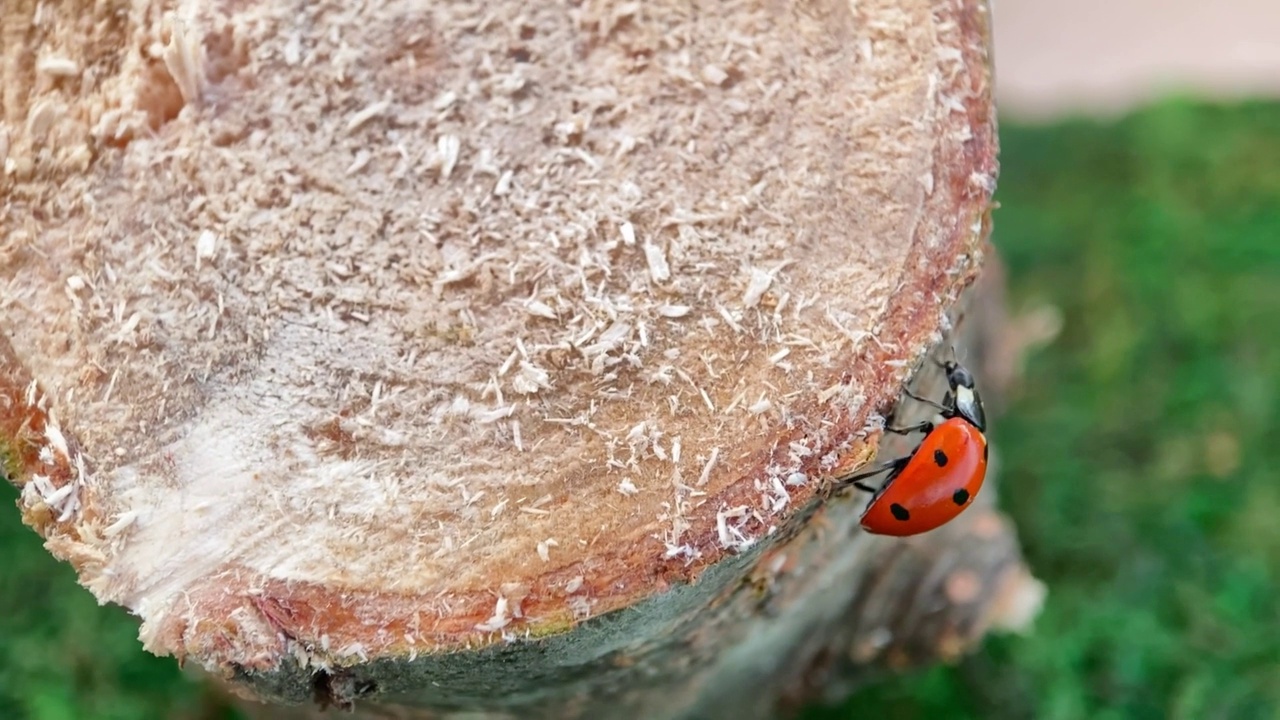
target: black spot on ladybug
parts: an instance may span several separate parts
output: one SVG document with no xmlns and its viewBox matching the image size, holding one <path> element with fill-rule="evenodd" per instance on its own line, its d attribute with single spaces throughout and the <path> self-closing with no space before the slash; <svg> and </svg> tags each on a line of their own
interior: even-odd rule
<svg viewBox="0 0 1280 720">
<path fill-rule="evenodd" d="M 907 521 L 911 517 L 909 512 L 903 505 L 894 502 L 890 507 L 890 511 L 894 518 L 900 521 Z"/>
<path fill-rule="evenodd" d="M 946 454 L 940 449 L 934 451 L 934 460 L 938 467 L 945 467 L 949 460 Z"/>
<path fill-rule="evenodd" d="M 984 444 L 984 461 L 985 463 L 988 459 L 989 455 L 989 444 Z"/>
<path fill-rule="evenodd" d="M 965 488 L 961 488 L 954 491 L 952 498 L 954 503 L 959 506 L 965 505 L 970 500 L 970 494 Z"/>
</svg>

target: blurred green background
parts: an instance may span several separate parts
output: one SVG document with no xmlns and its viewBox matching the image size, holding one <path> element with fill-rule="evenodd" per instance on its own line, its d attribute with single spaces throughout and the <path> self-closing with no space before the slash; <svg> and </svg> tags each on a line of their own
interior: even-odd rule
<svg viewBox="0 0 1280 720">
<path fill-rule="evenodd" d="M 1280 380 L 1280 105 L 1168 102 L 1113 122 L 1069 122 L 1036 128 L 1003 123 L 1001 173 L 994 239 L 1009 267 L 1012 310 L 1052 306 L 1062 312 L 1063 330 L 1054 343 L 1030 356 L 1020 391 L 992 431 L 1003 462 L 1000 503 L 1015 517 L 1030 565 L 1050 589 L 1046 607 L 1028 637 L 994 637 L 963 663 L 897 678 L 862 692 L 843 707 L 809 712 L 810 720 L 845 718 L 936 719 L 1279 718 L 1280 694 Z M 8 509 L 17 493 L 0 482 L 0 720 L 207 719 L 237 717 L 199 683 L 138 648 L 135 623 L 116 608 L 99 608 Z"/>
</svg>

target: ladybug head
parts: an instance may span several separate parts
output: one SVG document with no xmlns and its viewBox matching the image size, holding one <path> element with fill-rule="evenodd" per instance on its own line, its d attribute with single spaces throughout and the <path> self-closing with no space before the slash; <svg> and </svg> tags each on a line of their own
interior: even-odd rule
<svg viewBox="0 0 1280 720">
<path fill-rule="evenodd" d="M 985 431 L 985 412 L 976 385 L 974 377 L 965 367 L 954 361 L 947 361 L 943 365 L 950 389 L 951 406 L 954 410 L 955 414 L 973 425 L 980 431 Z"/>
<path fill-rule="evenodd" d="M 953 361 L 946 361 L 942 366 L 947 377 L 950 386 L 953 391 L 960 387 L 967 387 L 971 389 L 975 388 L 975 381 L 972 374 L 964 367 L 957 362 Z"/>
</svg>

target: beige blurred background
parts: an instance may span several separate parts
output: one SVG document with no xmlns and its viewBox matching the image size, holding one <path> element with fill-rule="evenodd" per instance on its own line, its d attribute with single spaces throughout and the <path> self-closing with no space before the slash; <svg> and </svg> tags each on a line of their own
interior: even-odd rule
<svg viewBox="0 0 1280 720">
<path fill-rule="evenodd" d="M 1247 96 L 1280 97 L 1280 0 L 992 0 L 998 98 L 1002 117 L 1021 120 L 1043 119 L 1064 114 L 1112 115 L 1170 93 L 1217 99 Z"/>
</svg>

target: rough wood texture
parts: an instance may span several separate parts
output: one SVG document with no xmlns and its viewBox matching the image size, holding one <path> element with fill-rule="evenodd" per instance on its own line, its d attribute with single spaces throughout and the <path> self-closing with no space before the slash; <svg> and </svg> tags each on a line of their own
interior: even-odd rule
<svg viewBox="0 0 1280 720">
<path fill-rule="evenodd" d="M 850 530 L 861 500 L 835 500 L 825 541 L 810 521 L 829 476 L 869 458 L 880 420 L 980 266 L 996 169 L 985 8 L 978 0 L 768 3 L 285 2 L 21 2 L 5 5 L 0 264 L 0 388 L 5 474 L 22 487 L 22 513 L 97 597 L 139 614 L 146 648 L 200 662 L 267 700 L 350 702 L 360 696 L 424 707 L 514 709 L 562 717 L 605 706 L 669 716 L 709 701 L 725 679 L 757 675 L 761 644 L 785 649 L 828 624 L 872 567 L 906 585 L 921 570 L 897 558 L 915 545 L 868 540 Z M 998 561 L 988 580 L 1021 567 L 1006 527 L 944 566 Z M 758 626 L 762 608 L 791 606 L 791 622 Z M 756 583 L 769 603 L 744 602 L 744 578 Z M 970 521 L 923 543 L 973 529 Z"/>
</svg>

